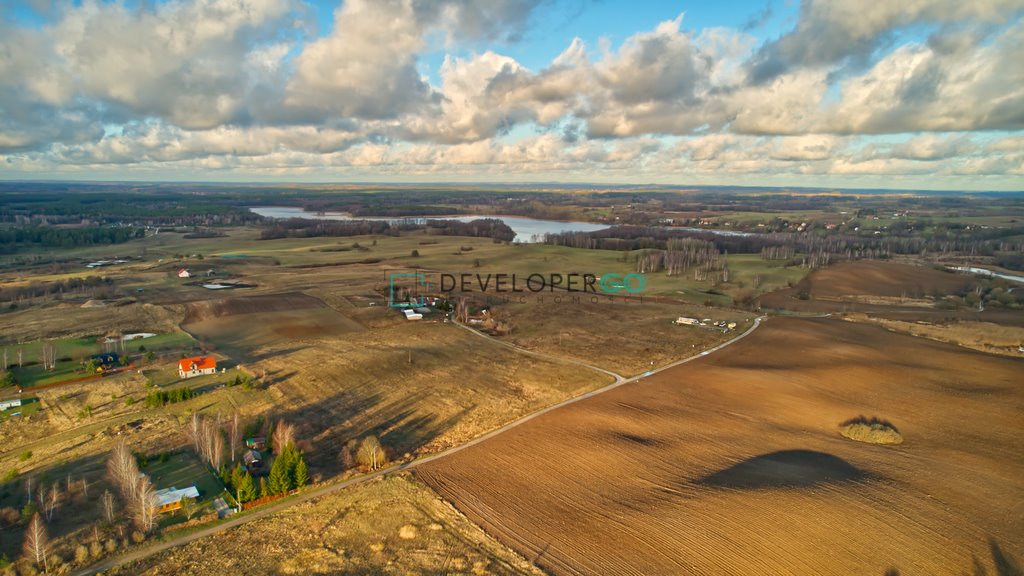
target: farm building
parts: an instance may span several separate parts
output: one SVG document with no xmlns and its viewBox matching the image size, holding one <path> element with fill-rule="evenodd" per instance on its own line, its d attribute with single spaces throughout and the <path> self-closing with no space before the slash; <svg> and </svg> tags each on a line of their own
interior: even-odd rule
<svg viewBox="0 0 1024 576">
<path fill-rule="evenodd" d="M 266 446 L 266 441 L 265 437 L 259 436 L 247 438 L 245 440 L 246 447 L 253 450 L 264 450 Z"/>
<path fill-rule="evenodd" d="M 159 490 L 155 493 L 156 499 L 156 503 L 155 507 L 158 513 L 162 513 L 175 510 L 181 508 L 182 500 L 186 498 L 192 498 L 194 499 L 199 497 L 199 493 L 195 485 L 185 489 L 177 489 L 173 487 L 166 489 Z"/>
<path fill-rule="evenodd" d="M 181 359 L 179 362 L 179 376 L 182 378 L 189 378 L 197 376 L 216 373 L 216 359 L 211 356 L 201 356 Z"/>
<path fill-rule="evenodd" d="M 250 472 L 255 472 L 261 469 L 263 464 L 262 456 L 259 451 L 250 449 L 243 454 L 243 461 L 247 470 Z"/>
<path fill-rule="evenodd" d="M 405 316 L 408 320 L 418 320 L 423 318 L 422 314 L 416 312 L 412 309 L 403 309 L 402 311 Z"/>
<path fill-rule="evenodd" d="M 676 324 L 683 325 L 697 326 L 700 325 L 700 321 L 698 319 L 686 317 L 679 317 L 675 322 Z"/>
<path fill-rule="evenodd" d="M 186 269 L 184 268 L 180 268 L 177 273 L 177 277 L 182 278 L 189 278 L 191 277 L 191 273 Z"/>
<path fill-rule="evenodd" d="M 16 407 L 20 407 L 22 404 L 22 399 L 12 399 L 8 400 L 0 401 L 0 411 L 5 410 Z"/>
</svg>

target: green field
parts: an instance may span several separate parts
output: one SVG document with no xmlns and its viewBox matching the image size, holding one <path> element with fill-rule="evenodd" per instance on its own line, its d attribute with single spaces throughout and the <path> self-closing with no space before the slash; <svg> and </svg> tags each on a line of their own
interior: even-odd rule
<svg viewBox="0 0 1024 576">
<path fill-rule="evenodd" d="M 8 346 L 8 363 L 14 365 L 11 369 L 21 387 L 26 388 L 50 384 L 90 376 L 81 363 L 88 356 L 104 352 L 104 346 L 96 338 L 66 338 L 46 341 L 36 341 Z M 195 346 L 194 340 L 186 332 L 175 332 L 125 342 L 125 351 L 118 353 L 132 361 L 137 361 L 140 354 L 140 346 L 144 347 L 146 352 L 152 351 L 160 355 L 190 350 Z M 57 360 L 54 370 L 45 370 L 40 362 L 42 347 L 45 342 L 55 343 Z M 20 367 L 16 366 L 18 350 L 22 350 L 24 365 Z"/>
<path fill-rule="evenodd" d="M 166 462 L 155 456 L 151 458 L 146 466 L 140 470 L 149 476 L 154 485 L 158 490 L 174 487 L 180 489 L 185 488 L 194 484 L 199 491 L 201 500 L 211 500 L 223 492 L 224 488 L 219 479 L 215 477 L 194 453 L 186 451 L 172 454 Z"/>
</svg>

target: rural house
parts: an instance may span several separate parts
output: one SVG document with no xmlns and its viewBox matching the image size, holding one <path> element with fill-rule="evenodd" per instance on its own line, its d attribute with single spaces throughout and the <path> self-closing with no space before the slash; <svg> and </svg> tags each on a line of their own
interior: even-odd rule
<svg viewBox="0 0 1024 576">
<path fill-rule="evenodd" d="M 0 401 L 0 411 L 1 411 L 16 407 L 21 407 L 22 403 L 21 399 L 14 399 L 8 400 Z"/>
<path fill-rule="evenodd" d="M 196 357 L 186 358 L 179 360 L 179 376 L 184 379 L 202 375 L 212 374 L 216 373 L 217 366 L 215 358 L 211 356 Z"/>
<path fill-rule="evenodd" d="M 183 499 L 188 498 L 194 499 L 199 497 L 198 489 L 194 486 L 184 489 L 177 489 L 173 487 L 156 491 L 155 496 L 155 507 L 158 513 L 162 513 L 175 510 L 181 508 Z"/>
<path fill-rule="evenodd" d="M 254 437 L 246 438 L 245 443 L 248 448 L 254 450 L 264 450 L 266 446 L 266 441 L 265 437 L 261 436 L 256 436 Z"/>
<path fill-rule="evenodd" d="M 183 268 L 182 268 L 178 270 L 177 275 L 180 278 L 191 278 L 191 274 L 187 269 Z"/>
</svg>

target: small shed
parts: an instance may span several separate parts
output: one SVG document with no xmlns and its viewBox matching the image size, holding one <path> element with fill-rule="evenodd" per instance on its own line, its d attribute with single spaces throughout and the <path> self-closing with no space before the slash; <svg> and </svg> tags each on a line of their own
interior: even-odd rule
<svg viewBox="0 0 1024 576">
<path fill-rule="evenodd" d="M 12 399 L 0 401 L 0 411 L 5 410 L 16 407 L 20 407 L 22 404 L 22 399 Z"/>
<path fill-rule="evenodd" d="M 259 451 L 250 449 L 243 454 L 243 461 L 247 469 L 251 472 L 256 471 L 261 469 L 263 464 L 263 459 L 261 454 Z"/>
<path fill-rule="evenodd" d="M 265 437 L 259 436 L 247 438 L 245 440 L 246 447 L 253 450 L 265 450 L 266 446 L 266 441 Z"/>
</svg>

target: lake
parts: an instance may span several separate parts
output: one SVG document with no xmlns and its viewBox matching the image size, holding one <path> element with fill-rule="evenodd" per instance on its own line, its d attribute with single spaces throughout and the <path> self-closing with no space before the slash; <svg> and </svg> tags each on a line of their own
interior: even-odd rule
<svg viewBox="0 0 1024 576">
<path fill-rule="evenodd" d="M 470 215 L 468 216 L 441 216 L 428 218 L 435 220 L 454 220 L 462 222 L 469 222 L 477 219 L 488 218 L 500 219 L 508 225 L 516 234 L 514 241 L 526 243 L 537 242 L 545 234 L 564 232 L 588 232 L 608 229 L 608 225 L 585 222 L 545 220 L 515 216 Z M 382 220 L 390 223 L 408 221 L 423 223 L 427 218 L 418 217 L 408 218 L 380 217 L 354 217 L 350 214 L 341 212 L 308 212 L 300 208 L 292 207 L 250 207 L 251 211 L 264 217 L 284 219 L 293 218 L 332 220 Z"/>
</svg>

